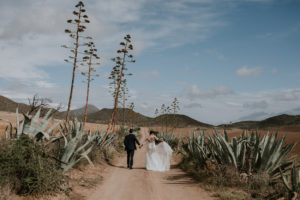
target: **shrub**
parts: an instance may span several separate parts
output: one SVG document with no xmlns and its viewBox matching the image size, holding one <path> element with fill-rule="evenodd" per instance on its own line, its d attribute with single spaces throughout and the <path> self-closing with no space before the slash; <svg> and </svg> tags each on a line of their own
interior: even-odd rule
<svg viewBox="0 0 300 200">
<path fill-rule="evenodd" d="M 19 194 L 44 194 L 53 192 L 58 190 L 62 181 L 63 176 L 60 171 L 56 169 L 55 161 L 48 157 L 45 153 L 43 146 L 32 139 L 25 135 L 21 135 L 21 137 L 17 140 L 9 141 L 2 145 L 6 145 L 0 152 L 0 184 L 3 186 L 7 185 L 11 185 L 13 190 L 14 190 Z"/>
</svg>

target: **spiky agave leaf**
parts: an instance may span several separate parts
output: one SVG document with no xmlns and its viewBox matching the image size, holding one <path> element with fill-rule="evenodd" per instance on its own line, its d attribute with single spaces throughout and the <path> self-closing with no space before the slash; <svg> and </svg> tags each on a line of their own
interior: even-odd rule
<svg viewBox="0 0 300 200">
<path fill-rule="evenodd" d="M 64 139 L 65 143 L 63 156 L 61 158 L 61 167 L 63 170 L 65 172 L 72 168 L 72 167 L 82 159 L 86 159 L 92 167 L 93 164 L 88 155 L 92 150 L 95 146 L 94 140 L 96 144 L 103 140 L 101 138 L 103 139 L 104 131 L 100 134 L 97 129 L 95 132 L 89 131 L 86 137 L 84 137 L 84 129 L 82 121 L 79 123 L 76 119 L 61 126 L 60 133 Z M 113 141 L 115 136 L 109 135 L 106 139 L 102 146 L 104 147 L 110 145 Z"/>
<path fill-rule="evenodd" d="M 278 134 L 273 135 L 268 132 L 260 138 L 257 132 L 253 132 L 249 135 L 247 132 L 243 132 L 239 138 L 232 138 L 230 142 L 226 133 L 222 134 L 217 130 L 214 130 L 214 133 L 207 135 L 207 137 L 202 136 L 200 137 L 195 133 L 187 138 L 187 141 L 182 141 L 182 147 L 185 157 L 194 160 L 199 166 L 203 166 L 203 164 L 208 159 L 206 155 L 211 155 L 212 158 L 216 160 L 218 164 L 223 165 L 232 166 L 241 171 L 248 170 L 247 168 L 251 165 L 250 171 L 260 172 L 266 172 L 271 176 L 271 180 L 279 179 L 280 175 L 280 167 L 285 170 L 290 170 L 295 159 L 294 157 L 287 157 L 296 144 L 284 145 L 286 137 L 278 138 Z"/>
<path fill-rule="evenodd" d="M 12 132 L 13 128 L 12 123 L 8 120 L 4 119 L 0 119 L 0 121 L 4 121 L 8 123 L 9 124 L 5 129 L 5 139 L 8 140 L 10 138 L 12 138 Z M 10 128 L 9 134 L 7 131 L 9 126 Z"/>
<path fill-rule="evenodd" d="M 58 126 L 60 122 L 58 122 L 53 125 L 47 130 L 47 128 L 53 120 L 52 117 L 49 117 L 52 111 L 51 108 L 46 114 L 41 121 L 39 121 L 41 109 L 39 109 L 35 115 L 30 119 L 28 115 L 24 114 L 23 113 L 24 119 L 20 128 L 19 126 L 18 134 L 23 133 L 21 134 L 25 134 L 32 138 L 37 138 L 38 134 L 40 134 L 47 139 L 51 139 L 50 138 L 49 134 Z"/>
</svg>

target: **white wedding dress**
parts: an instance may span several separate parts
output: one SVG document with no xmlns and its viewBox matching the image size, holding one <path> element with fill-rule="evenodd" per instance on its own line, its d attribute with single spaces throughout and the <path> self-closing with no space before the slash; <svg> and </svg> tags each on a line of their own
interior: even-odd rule
<svg viewBox="0 0 300 200">
<path fill-rule="evenodd" d="M 155 141 L 153 141 L 149 143 L 148 148 L 146 155 L 146 169 L 148 170 L 164 172 L 162 171 L 168 171 L 170 168 L 170 161 L 172 154 L 173 151 L 170 146 L 166 142 L 162 142 L 157 145 L 155 145 Z"/>
</svg>

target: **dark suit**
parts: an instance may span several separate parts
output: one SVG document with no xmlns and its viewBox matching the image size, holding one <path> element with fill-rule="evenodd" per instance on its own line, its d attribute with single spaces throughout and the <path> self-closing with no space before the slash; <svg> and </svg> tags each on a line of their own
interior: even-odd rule
<svg viewBox="0 0 300 200">
<path fill-rule="evenodd" d="M 127 152 L 127 166 L 128 168 L 132 168 L 133 164 L 134 151 L 136 150 L 136 144 L 140 145 L 140 144 L 135 135 L 131 133 L 126 136 L 125 137 L 124 141 L 125 149 Z"/>
</svg>

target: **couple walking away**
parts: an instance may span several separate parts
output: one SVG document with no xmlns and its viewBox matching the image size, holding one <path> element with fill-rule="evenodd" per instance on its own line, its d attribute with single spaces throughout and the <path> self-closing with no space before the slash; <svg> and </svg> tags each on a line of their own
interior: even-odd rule
<svg viewBox="0 0 300 200">
<path fill-rule="evenodd" d="M 127 152 L 127 168 L 132 169 L 133 164 L 134 152 L 136 149 L 136 143 L 141 148 L 146 144 L 148 143 L 148 148 L 146 154 L 146 168 L 147 170 L 158 171 L 166 171 L 170 169 L 170 161 L 173 150 L 171 148 L 163 139 L 159 138 L 156 137 L 153 131 L 150 131 L 149 135 L 150 136 L 145 139 L 144 143 L 140 143 L 136 137 L 133 133 L 133 129 L 129 129 L 129 134 L 125 137 L 124 141 L 125 149 Z M 160 143 L 156 146 L 155 141 L 159 141 Z"/>
</svg>

